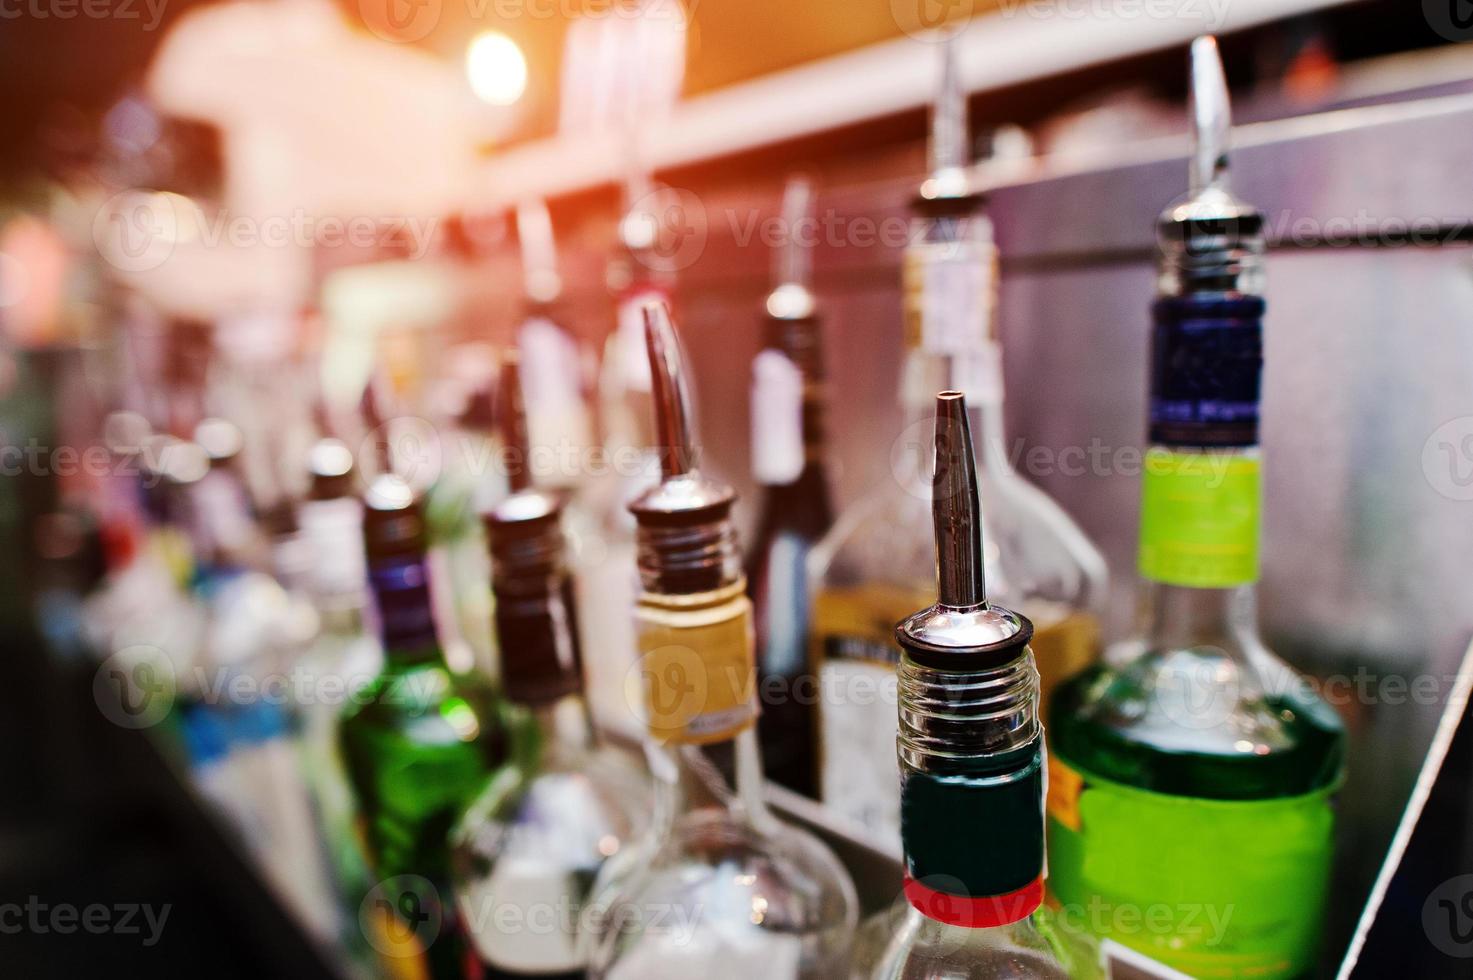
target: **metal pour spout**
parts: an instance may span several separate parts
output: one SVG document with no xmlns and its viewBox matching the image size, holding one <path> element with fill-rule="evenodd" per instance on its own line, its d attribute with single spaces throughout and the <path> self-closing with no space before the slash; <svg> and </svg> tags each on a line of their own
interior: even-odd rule
<svg viewBox="0 0 1473 980">
<path fill-rule="evenodd" d="M 1190 162 L 1189 187 L 1193 197 L 1210 188 L 1227 188 L 1231 120 L 1228 90 L 1216 39 L 1211 36 L 1200 36 L 1193 41 L 1190 51 L 1190 129 L 1192 152 Z"/>
<path fill-rule="evenodd" d="M 931 110 L 929 153 L 929 177 L 921 193 L 928 198 L 965 197 L 968 193 L 966 169 L 970 162 L 967 116 L 967 94 L 962 80 L 959 62 L 960 28 L 952 28 L 946 35 L 941 47 L 941 68 L 936 97 Z"/>
<path fill-rule="evenodd" d="M 520 377 L 520 356 L 515 350 L 509 350 L 503 354 L 500 373 L 497 412 L 506 461 L 509 490 L 514 493 L 530 489 L 532 485 L 530 458 L 530 445 L 523 393 Z"/>
<path fill-rule="evenodd" d="M 668 308 L 663 302 L 651 302 L 643 306 L 647 348 L 651 372 L 655 420 L 655 442 L 660 455 L 662 477 L 667 480 L 694 472 L 696 468 L 696 455 L 692 433 L 693 417 L 688 384 L 684 376 L 684 369 Z"/>
<path fill-rule="evenodd" d="M 935 538 L 939 604 L 950 608 L 969 609 L 986 603 L 981 516 L 975 460 L 964 394 L 947 390 L 939 394 L 936 401 L 935 472 L 933 484 L 932 513 Z"/>
</svg>

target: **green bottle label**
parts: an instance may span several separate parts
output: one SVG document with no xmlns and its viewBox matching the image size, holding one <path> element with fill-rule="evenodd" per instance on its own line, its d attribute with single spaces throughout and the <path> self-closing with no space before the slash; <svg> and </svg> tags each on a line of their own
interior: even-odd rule
<svg viewBox="0 0 1473 980">
<path fill-rule="evenodd" d="M 1142 577 L 1167 584 L 1200 588 L 1228 588 L 1256 582 L 1259 568 L 1260 508 L 1261 486 L 1259 459 L 1226 453 L 1179 453 L 1157 447 L 1148 451 L 1144 461 L 1138 567 Z"/>
<path fill-rule="evenodd" d="M 1296 976 L 1312 967 L 1332 856 L 1334 818 L 1330 798 L 1333 786 L 1302 796 L 1255 801 L 1225 801 L 1159 794 L 1128 787 L 1092 775 L 1050 757 L 1048 799 L 1048 887 L 1066 922 L 1077 928 L 1112 939 L 1185 973 L 1202 978 L 1276 978 Z"/>
</svg>

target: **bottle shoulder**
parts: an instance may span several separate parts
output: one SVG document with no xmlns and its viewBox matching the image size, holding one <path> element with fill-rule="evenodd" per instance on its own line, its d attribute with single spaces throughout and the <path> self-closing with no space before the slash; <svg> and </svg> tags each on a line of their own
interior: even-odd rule
<svg viewBox="0 0 1473 980">
<path fill-rule="evenodd" d="M 1098 663 L 1059 687 L 1052 700 L 1048 728 L 1057 760 L 1085 774 L 1140 789 L 1224 800 L 1293 796 L 1337 786 L 1342 773 L 1345 733 L 1337 714 L 1304 683 L 1266 693 L 1253 669 L 1217 650 L 1145 651 L 1125 663 Z"/>
<path fill-rule="evenodd" d="M 872 937 L 860 943 L 859 957 L 873 957 L 874 963 L 858 962 L 854 976 L 875 980 L 1055 980 L 1086 980 L 1100 976 L 1096 951 L 1085 937 L 1063 933 L 1047 908 L 1040 908 L 1031 916 L 1005 926 L 980 929 L 949 925 L 928 918 L 907 905 L 903 910 L 889 910 L 866 926 Z M 881 932 L 889 932 L 888 941 L 881 942 Z"/>
</svg>

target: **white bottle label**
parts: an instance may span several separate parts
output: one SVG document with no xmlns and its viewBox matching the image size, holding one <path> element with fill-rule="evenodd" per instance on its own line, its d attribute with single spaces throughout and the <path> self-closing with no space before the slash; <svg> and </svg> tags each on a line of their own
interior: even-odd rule
<svg viewBox="0 0 1473 980">
<path fill-rule="evenodd" d="M 804 455 L 802 428 L 803 381 L 800 369 L 786 355 L 770 348 L 759 353 L 753 363 L 753 383 L 751 392 L 752 446 L 752 474 L 759 484 L 773 486 L 790 484 L 797 480 L 803 469 Z"/>
</svg>

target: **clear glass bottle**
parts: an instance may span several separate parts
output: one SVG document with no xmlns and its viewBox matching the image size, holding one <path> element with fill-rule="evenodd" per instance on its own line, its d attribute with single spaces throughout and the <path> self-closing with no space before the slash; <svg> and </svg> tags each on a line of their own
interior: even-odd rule
<svg viewBox="0 0 1473 980">
<path fill-rule="evenodd" d="M 1150 439 L 1142 481 L 1139 635 L 1108 651 L 1104 662 L 1059 688 L 1050 711 L 1054 754 L 1049 793 L 1050 890 L 1065 906 L 1162 907 L 1172 911 L 1163 929 L 1118 931 L 1112 938 L 1193 976 L 1290 977 L 1311 969 L 1328 881 L 1334 825 L 1331 797 L 1343 774 L 1344 734 L 1338 717 L 1266 648 L 1258 634 L 1254 598 L 1259 553 L 1260 461 L 1257 447 L 1263 301 L 1261 215 L 1232 196 L 1227 185 L 1228 108 L 1226 87 L 1214 39 L 1201 37 L 1192 45 L 1193 154 L 1190 195 L 1160 218 L 1162 265 L 1152 347 Z"/>
<path fill-rule="evenodd" d="M 484 515 L 492 562 L 496 632 L 503 659 L 502 683 L 506 699 L 529 713 L 531 725 L 509 763 L 472 804 L 452 834 L 452 864 L 458 908 L 476 950 L 484 977 L 582 977 L 584 964 L 575 926 L 600 867 L 645 831 L 650 811 L 649 779 L 639 758 L 597 737 L 586 706 L 571 576 L 566 565 L 561 498 L 531 489 L 527 460 L 526 418 L 522 410 L 516 359 L 510 357 L 503 368 L 500 404 L 512 494 Z"/>
<path fill-rule="evenodd" d="M 807 179 L 792 178 L 787 185 L 782 212 L 788 238 L 776 256 L 775 285 L 766 302 L 766 344 L 754 361 L 751 394 L 753 476 L 762 488 L 755 533 L 746 560 L 749 594 L 753 602 L 758 654 L 758 682 L 762 705 L 758 726 L 766 774 L 773 781 L 811 797 L 817 796 L 817 681 L 808 663 L 808 555 L 834 522 L 823 431 L 826 404 L 821 328 L 809 280 L 810 250 L 803 240 L 805 223 L 811 222 L 812 189 Z"/>
<path fill-rule="evenodd" d="M 363 531 L 369 576 L 384 653 L 384 668 L 356 695 L 342 719 L 339 737 L 360 818 L 360 828 L 378 892 L 362 914 L 372 944 L 407 969 L 409 963 L 436 980 L 461 976 L 467 951 L 451 898 L 447 835 L 465 808 L 503 766 L 508 755 L 508 722 L 499 698 L 484 677 L 450 671 L 438 640 L 428 582 L 425 523 L 422 508 L 411 487 L 396 475 L 377 476 L 365 494 Z"/>
<path fill-rule="evenodd" d="M 984 535 L 976 469 L 963 394 L 949 391 L 936 396 L 934 501 L 937 602 L 903 620 L 894 630 L 902 651 L 898 669 L 900 758 L 906 913 L 873 967 L 862 966 L 859 975 L 876 980 L 985 980 L 989 978 L 1073 978 L 1096 975 L 1088 945 L 1067 943 L 1043 907 L 1045 746 L 1039 715 L 1039 680 L 1029 645 L 1034 627 L 1025 617 L 989 602 L 984 571 Z"/>
<path fill-rule="evenodd" d="M 647 751 L 657 784 L 653 831 L 628 860 L 607 864 L 586 917 L 590 977 L 618 980 L 673 978 L 826 978 L 844 975 L 857 906 L 852 883 L 834 856 L 818 839 L 774 817 L 766 804 L 756 731 L 755 670 L 751 613 L 729 513 L 735 494 L 701 474 L 693 451 L 690 406 L 673 329 L 665 306 L 651 303 L 646 314 L 663 480 L 630 505 L 639 523 L 639 571 L 643 589 L 636 610 L 649 722 Z"/>
<path fill-rule="evenodd" d="M 319 439 L 308 454 L 309 485 L 307 496 L 297 506 L 298 531 L 311 556 L 303 587 L 317 611 L 321 627 L 316 640 L 293 667 L 293 690 L 299 694 L 303 764 L 341 897 L 353 907 L 372 885 L 363 850 L 355 832 L 357 814 L 338 742 L 339 720 L 344 707 L 383 669 L 383 651 L 367 624 L 367 584 L 362 531 L 363 507 L 354 493 L 355 466 L 352 451 L 341 441 L 331 437 Z"/>
<path fill-rule="evenodd" d="M 954 38 L 945 43 L 940 93 L 932 117 L 931 174 L 915 204 L 917 229 L 903 259 L 906 353 L 900 392 L 906 426 L 891 452 L 892 479 L 844 512 L 813 552 L 809 572 L 813 593 L 810 652 L 820 679 L 821 797 L 831 808 L 874 832 L 883 841 L 894 841 L 900 828 L 895 772 L 887 763 L 895 730 L 893 667 L 901 654 L 892 635 L 892 624 L 928 599 L 932 572 L 926 444 L 933 393 L 947 388 L 965 391 L 978 444 L 978 478 L 986 501 L 987 573 L 996 599 L 1030 617 L 1035 625 L 1034 649 L 1045 690 L 1089 664 L 1097 648 L 1097 610 L 1106 593 L 1104 558 L 1053 501 L 1012 469 L 1004 436 L 1000 355 L 994 325 L 997 252 L 982 200 L 967 189 L 966 99 L 958 78 Z"/>
</svg>

